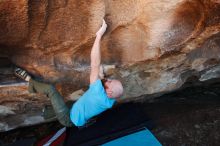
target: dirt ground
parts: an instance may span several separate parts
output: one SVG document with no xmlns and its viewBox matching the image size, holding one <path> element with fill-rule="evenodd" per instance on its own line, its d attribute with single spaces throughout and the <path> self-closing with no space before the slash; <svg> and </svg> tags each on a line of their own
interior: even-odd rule
<svg viewBox="0 0 220 146">
<path fill-rule="evenodd" d="M 220 105 L 193 105 L 195 104 L 187 105 L 176 104 L 174 105 L 157 105 L 160 111 L 152 113 L 151 116 L 155 120 L 157 124 L 156 128 L 152 130 L 152 131 L 161 143 L 165 146 L 218 146 L 220 142 Z M 152 115 L 156 113 L 158 115 Z"/>
<path fill-rule="evenodd" d="M 192 87 L 173 93 L 165 95 L 159 98 L 153 104 L 145 103 L 147 112 L 149 115 L 157 124 L 156 128 L 152 131 L 162 144 L 166 146 L 219 146 L 220 140 L 220 84 L 218 83 L 205 86 Z"/>
<path fill-rule="evenodd" d="M 216 83 L 211 85 L 205 86 L 192 87 L 172 93 L 164 95 L 154 100 L 141 101 L 147 113 L 151 119 L 156 123 L 156 127 L 151 131 L 164 146 L 219 146 L 220 140 L 220 83 Z M 40 139 L 51 132 L 61 128 L 62 126 L 57 122 L 51 122 L 51 123 L 22 128 L 4 133 L 0 133 L 0 138 L 2 145 L 6 143 L 8 144 L 21 139 L 33 137 L 36 139 Z"/>
</svg>

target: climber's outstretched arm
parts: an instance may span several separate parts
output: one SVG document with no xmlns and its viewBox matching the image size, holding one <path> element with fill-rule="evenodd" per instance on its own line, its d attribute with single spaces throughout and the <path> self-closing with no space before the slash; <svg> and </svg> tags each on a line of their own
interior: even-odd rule
<svg viewBox="0 0 220 146">
<path fill-rule="evenodd" d="M 98 79 L 101 77 L 99 77 L 100 71 L 101 59 L 100 46 L 100 42 L 102 37 L 106 30 L 107 26 L 106 22 L 103 19 L 103 22 L 102 26 L 96 34 L 96 38 L 91 51 L 91 65 L 90 80 L 90 84 L 94 82 Z"/>
</svg>

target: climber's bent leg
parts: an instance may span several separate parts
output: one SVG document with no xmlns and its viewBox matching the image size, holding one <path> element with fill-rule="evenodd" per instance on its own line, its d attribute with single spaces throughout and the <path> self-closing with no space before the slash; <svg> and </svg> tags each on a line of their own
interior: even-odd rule
<svg viewBox="0 0 220 146">
<path fill-rule="evenodd" d="M 70 119 L 70 110 L 66 105 L 63 98 L 55 88 L 53 85 L 48 84 L 36 81 L 37 80 L 30 79 L 29 84 L 28 90 L 33 93 L 34 92 L 46 94 L 50 99 L 55 113 L 58 120 L 62 125 L 69 127 L 73 126 L 73 124 Z"/>
</svg>

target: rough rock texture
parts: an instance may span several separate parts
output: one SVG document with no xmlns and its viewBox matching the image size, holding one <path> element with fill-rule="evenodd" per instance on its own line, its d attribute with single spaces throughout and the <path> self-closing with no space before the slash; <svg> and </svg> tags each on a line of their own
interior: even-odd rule
<svg viewBox="0 0 220 146">
<path fill-rule="evenodd" d="M 105 18 L 109 26 L 107 32 L 102 41 L 102 60 L 104 65 L 117 65 L 106 73 L 109 77 L 116 77 L 122 80 L 125 87 L 125 92 L 123 100 L 129 100 L 146 94 L 145 98 L 151 98 L 180 88 L 187 82 L 203 81 L 220 77 L 220 0 L 162 0 L 158 1 L 150 0 L 89 0 L 85 1 L 71 0 L 46 0 L 42 1 L 12 0 L 4 0 L 0 2 L 0 27 L 5 29 L 0 29 L 0 57 L 9 59 L 12 63 L 22 67 L 29 71 L 34 76 L 39 77 L 46 82 L 55 83 L 62 94 L 65 98 L 71 97 L 71 93 L 80 89 L 84 90 L 88 83 L 90 51 L 96 32 L 100 26 L 103 17 Z M 27 85 L 17 84 L 12 84 L 7 81 L 0 88 L 0 123 L 0 130 L 8 130 L 20 126 L 44 121 L 39 115 L 42 105 L 50 102 L 41 95 L 34 95 L 28 94 L 26 90 Z M 20 117 L 20 122 L 8 122 L 15 118 L 15 115 Z"/>
</svg>

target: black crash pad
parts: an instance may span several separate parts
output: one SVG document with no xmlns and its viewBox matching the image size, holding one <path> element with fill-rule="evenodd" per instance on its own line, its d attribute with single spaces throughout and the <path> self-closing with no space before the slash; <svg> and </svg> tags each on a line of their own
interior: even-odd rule
<svg viewBox="0 0 220 146">
<path fill-rule="evenodd" d="M 67 127 L 66 135 L 67 133 L 66 138 L 64 144 L 64 146 L 93 146 L 99 145 L 117 138 L 131 133 L 137 131 L 143 127 L 146 127 L 151 130 L 154 126 L 154 123 L 147 116 L 145 112 L 142 107 L 142 103 L 125 103 L 108 110 L 98 116 L 97 117 L 96 122 L 88 127 L 80 129 L 76 127 L 68 128 Z"/>
</svg>

